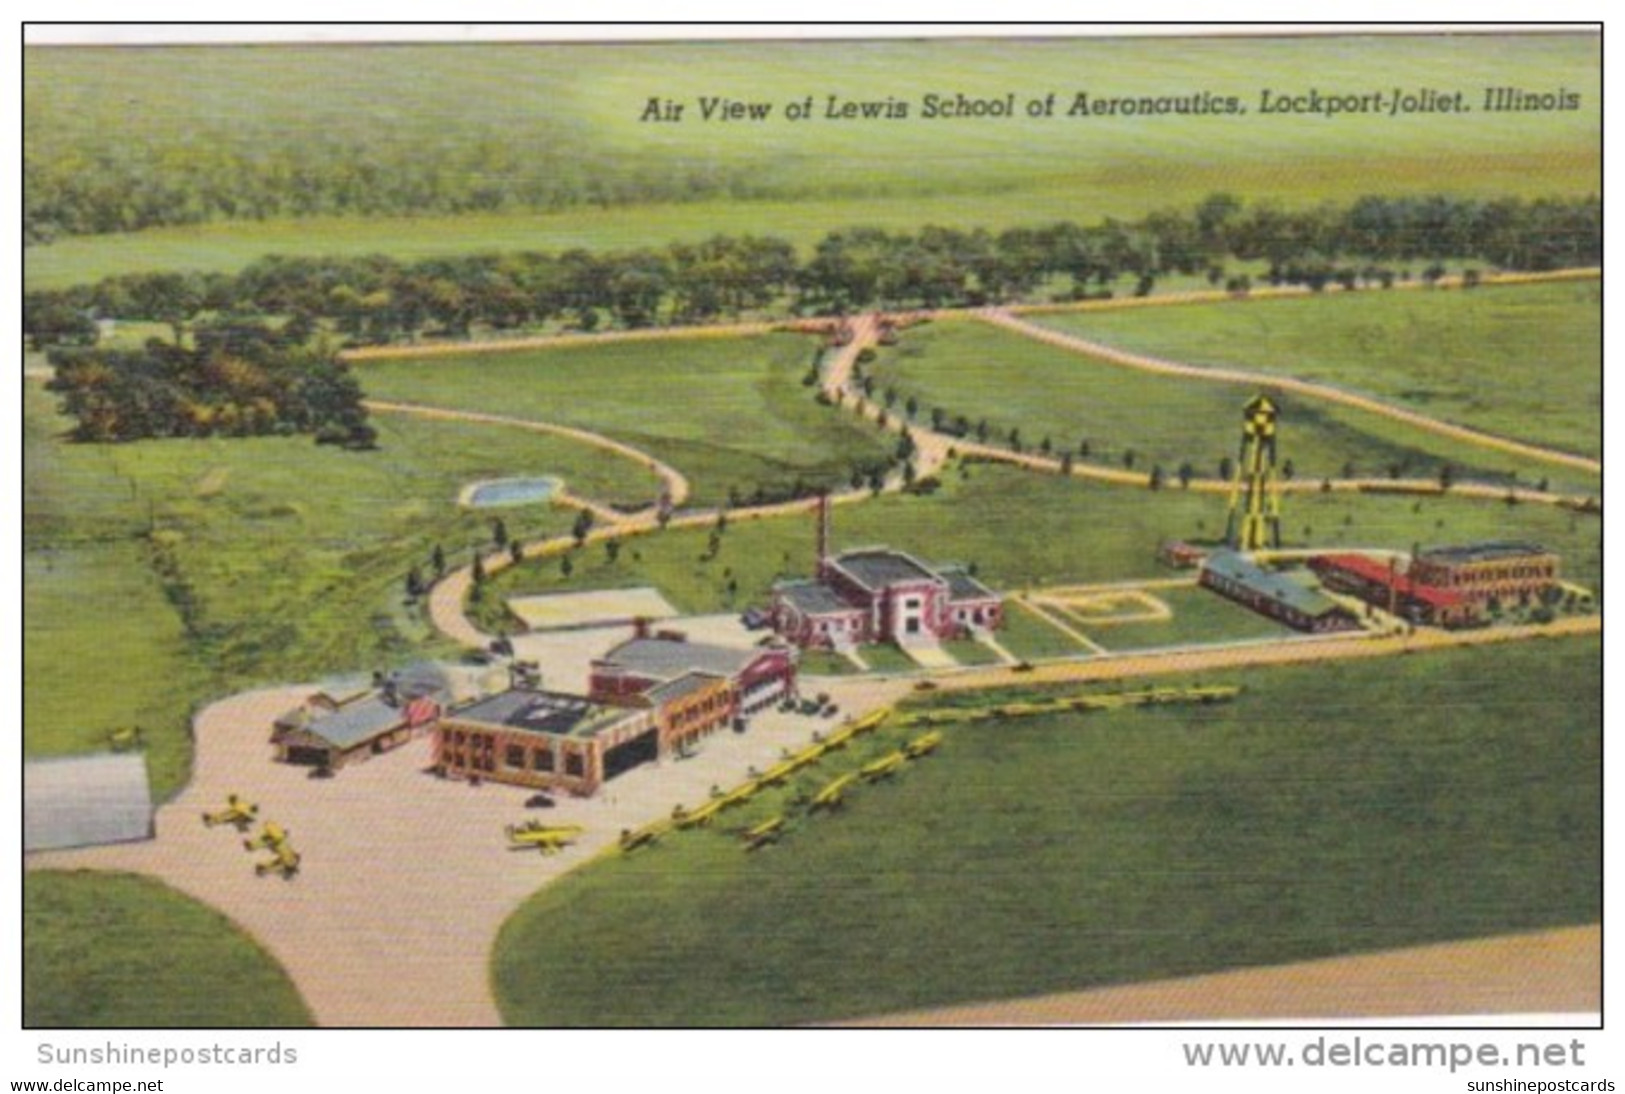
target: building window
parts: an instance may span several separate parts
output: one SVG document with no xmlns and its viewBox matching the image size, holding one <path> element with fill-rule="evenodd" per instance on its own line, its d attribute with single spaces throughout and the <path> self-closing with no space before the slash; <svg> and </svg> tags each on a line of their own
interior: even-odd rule
<svg viewBox="0 0 1625 1094">
<path fill-rule="evenodd" d="M 506 747 L 505 754 L 506 766 L 517 769 L 523 769 L 525 761 L 525 751 L 522 745 L 516 744 L 511 744 Z"/>
<path fill-rule="evenodd" d="M 565 773 L 570 776 L 581 777 L 585 774 L 584 758 L 581 753 L 571 752 L 565 754 Z"/>
<path fill-rule="evenodd" d="M 532 751 L 532 766 L 535 771 L 546 772 L 552 771 L 554 767 L 552 754 L 547 748 L 539 748 Z"/>
</svg>

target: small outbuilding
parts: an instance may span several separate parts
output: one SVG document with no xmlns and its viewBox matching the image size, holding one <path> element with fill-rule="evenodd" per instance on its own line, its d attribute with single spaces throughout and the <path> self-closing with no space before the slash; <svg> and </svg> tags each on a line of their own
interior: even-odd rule
<svg viewBox="0 0 1625 1094">
<path fill-rule="evenodd" d="M 154 834 L 154 815 L 145 756 L 137 751 L 124 753 L 56 757 L 29 761 L 24 764 L 24 852 L 84 847 L 151 839 Z"/>
</svg>

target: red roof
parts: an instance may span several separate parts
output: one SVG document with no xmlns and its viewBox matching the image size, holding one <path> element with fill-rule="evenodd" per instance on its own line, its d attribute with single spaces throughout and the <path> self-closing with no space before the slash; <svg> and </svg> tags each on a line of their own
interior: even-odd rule
<svg viewBox="0 0 1625 1094">
<path fill-rule="evenodd" d="M 1392 581 L 1395 591 L 1400 595 L 1437 608 L 1457 606 L 1466 602 L 1460 593 L 1437 586 L 1418 584 L 1406 574 L 1391 570 L 1388 562 L 1357 554 L 1335 554 L 1317 557 L 1311 564 L 1318 570 L 1337 570 L 1386 587 Z"/>
</svg>

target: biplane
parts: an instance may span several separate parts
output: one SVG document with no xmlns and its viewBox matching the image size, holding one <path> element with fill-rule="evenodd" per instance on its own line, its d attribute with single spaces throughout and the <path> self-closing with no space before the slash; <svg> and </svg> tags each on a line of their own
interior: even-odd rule
<svg viewBox="0 0 1625 1094">
<path fill-rule="evenodd" d="M 269 851 L 272 857 L 255 864 L 255 876 L 264 876 L 269 873 L 278 872 L 285 878 L 291 878 L 300 868 L 301 856 L 292 848 L 287 830 L 274 822 L 268 821 L 263 824 L 260 836 L 243 841 L 245 849 L 251 851 L 262 849 Z"/>
<path fill-rule="evenodd" d="M 783 832 L 784 820 L 783 816 L 775 816 L 745 830 L 740 834 L 746 851 L 752 851 L 778 841 Z"/>
<path fill-rule="evenodd" d="M 224 824 L 236 827 L 239 832 L 246 832 L 251 826 L 258 813 L 259 807 L 257 803 L 244 803 L 238 794 L 232 793 L 227 796 L 226 805 L 223 809 L 213 812 L 204 812 L 201 817 L 206 827 L 213 827 Z"/>
<path fill-rule="evenodd" d="M 580 825 L 546 825 L 538 821 L 533 820 L 517 825 L 509 824 L 505 830 L 511 850 L 536 850 L 543 854 L 557 853 L 574 843 L 584 830 Z"/>
<path fill-rule="evenodd" d="M 853 785 L 857 778 L 856 773 L 848 773 L 834 779 L 827 783 L 814 794 L 809 805 L 809 811 L 832 810 L 839 808 L 844 804 L 846 791 Z"/>
</svg>

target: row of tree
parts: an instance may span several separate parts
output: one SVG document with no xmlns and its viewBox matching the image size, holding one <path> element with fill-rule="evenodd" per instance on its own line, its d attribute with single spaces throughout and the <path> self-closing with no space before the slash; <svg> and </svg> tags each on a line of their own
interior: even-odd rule
<svg viewBox="0 0 1625 1094">
<path fill-rule="evenodd" d="M 783 239 L 750 235 L 623 251 L 487 254 L 404 262 L 386 257 L 265 257 L 235 275 L 168 273 L 124 275 L 70 290 L 27 293 L 24 330 L 37 345 L 93 341 L 98 317 L 168 322 L 177 334 L 201 313 L 290 317 L 302 327 L 325 321 L 356 343 L 385 343 L 432 332 L 464 337 L 476 326 L 502 331 L 557 322 L 591 331 L 608 322 L 626 328 L 699 323 L 771 308 L 806 314 L 842 314 L 870 308 L 969 306 L 1031 298 L 1041 292 L 1075 298 L 1104 295 L 1125 275 L 1142 296 L 1163 276 L 1205 274 L 1210 284 L 1246 292 L 1251 278 L 1225 275 L 1226 260 L 1266 263 L 1272 284 L 1389 284 L 1412 273 L 1381 263 L 1427 262 L 1421 276 L 1437 275 L 1445 259 L 1527 270 L 1598 264 L 1601 259 L 1601 207 L 1596 198 L 1487 201 L 1463 198 L 1363 198 L 1350 206 L 1288 211 L 1266 204 L 1250 208 L 1223 193 L 1206 199 L 1190 213 L 1158 213 L 1134 223 L 1109 220 L 1087 228 L 1070 222 L 992 232 L 928 226 L 914 233 L 865 228 L 830 232 L 803 261 Z"/>
<path fill-rule="evenodd" d="M 25 244 L 47 243 L 66 236 L 128 232 L 157 226 L 320 216 L 409 216 L 563 210 L 583 206 L 607 208 L 641 204 L 786 196 L 747 167 L 682 156 L 657 164 L 586 147 L 580 142 L 514 140 L 511 134 L 450 132 L 412 141 L 324 139 L 307 131 L 297 140 L 270 147 L 221 131 L 197 135 L 182 148 L 154 149 L 136 141 L 108 141 L 105 127 L 94 132 L 99 145 L 92 151 L 69 139 L 43 139 L 31 125 L 24 154 L 23 225 Z"/>
<path fill-rule="evenodd" d="M 353 448 L 372 447 L 377 435 L 368 423 L 360 387 L 343 363 L 326 353 L 244 326 L 200 332 L 196 347 L 189 348 L 153 340 L 140 350 L 63 349 L 52 352 L 55 374 L 48 387 L 60 395 L 62 410 L 75 420 L 74 438 L 86 441 L 125 441 L 156 437 L 194 437 L 312 433 L 318 442 Z"/>
</svg>

